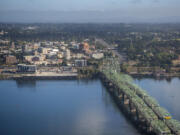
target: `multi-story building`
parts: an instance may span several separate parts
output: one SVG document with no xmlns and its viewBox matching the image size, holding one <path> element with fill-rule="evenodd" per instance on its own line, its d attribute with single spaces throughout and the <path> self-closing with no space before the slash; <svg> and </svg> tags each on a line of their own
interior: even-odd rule
<svg viewBox="0 0 180 135">
<path fill-rule="evenodd" d="M 69 49 L 66 49 L 65 54 L 65 58 L 68 60 L 72 59 L 71 58 L 71 53 Z"/>
<path fill-rule="evenodd" d="M 89 44 L 85 42 L 86 43 L 83 43 L 79 45 L 79 49 L 82 51 L 87 52 L 89 51 Z"/>
<path fill-rule="evenodd" d="M 18 70 L 17 71 L 21 73 L 35 73 L 37 68 L 36 69 L 36 65 L 30 65 L 22 64 L 18 64 Z"/>
<path fill-rule="evenodd" d="M 16 64 L 17 62 L 17 60 L 15 56 L 6 56 L 6 64 Z"/>
<path fill-rule="evenodd" d="M 83 60 L 75 60 L 75 67 L 83 67 L 87 66 L 87 60 L 81 59 Z"/>
</svg>

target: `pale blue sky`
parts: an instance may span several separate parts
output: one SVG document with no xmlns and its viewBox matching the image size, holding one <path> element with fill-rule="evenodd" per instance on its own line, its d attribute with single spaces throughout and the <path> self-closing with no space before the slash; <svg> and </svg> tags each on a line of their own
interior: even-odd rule
<svg viewBox="0 0 180 135">
<path fill-rule="evenodd" d="M 53 22 L 54 17 L 58 22 L 58 18 L 63 18 L 66 20 L 71 17 L 73 22 L 73 18 L 77 19 L 79 16 L 79 20 L 83 19 L 89 22 L 93 22 L 97 20 L 97 18 L 103 18 L 100 20 L 116 22 L 123 21 L 122 18 L 133 20 L 137 20 L 141 22 L 146 20 L 147 21 L 155 20 L 163 18 L 163 20 L 172 21 L 167 17 L 172 17 L 174 22 L 180 21 L 180 0 L 0 0 L 0 21 L 10 21 L 19 19 L 18 21 L 30 19 L 29 20 L 39 21 L 38 20 L 40 16 L 42 20 L 48 20 L 48 16 Z M 60 11 L 63 11 L 63 14 L 60 14 Z M 46 15 L 44 14 L 46 10 Z M 26 13 L 28 10 L 28 14 Z M 42 12 L 44 13 L 42 16 Z M 87 17 L 90 16 L 90 18 Z"/>
<path fill-rule="evenodd" d="M 143 8 L 159 7 L 163 10 L 166 8 L 171 8 L 171 9 L 180 7 L 180 0 L 0 0 L 0 9 L 3 10 L 23 10 L 34 11 L 32 10 L 41 11 L 54 10 L 59 11 L 66 10 L 70 11 L 75 10 L 127 10 L 130 8 L 132 9 Z"/>
</svg>

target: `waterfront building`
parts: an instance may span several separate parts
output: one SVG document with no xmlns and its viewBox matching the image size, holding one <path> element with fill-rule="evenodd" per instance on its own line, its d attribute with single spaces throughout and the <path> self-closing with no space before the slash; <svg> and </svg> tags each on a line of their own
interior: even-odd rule
<svg viewBox="0 0 180 135">
<path fill-rule="evenodd" d="M 22 64 L 18 64 L 18 72 L 23 73 L 35 73 L 37 69 L 36 65 L 30 65 Z"/>
<path fill-rule="evenodd" d="M 63 72 L 72 72 L 73 70 L 74 69 L 70 66 L 63 66 L 62 69 Z"/>
</svg>

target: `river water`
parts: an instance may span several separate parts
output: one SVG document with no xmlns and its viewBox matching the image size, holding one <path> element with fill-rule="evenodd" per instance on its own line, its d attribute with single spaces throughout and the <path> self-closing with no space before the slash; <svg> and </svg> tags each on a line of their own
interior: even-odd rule
<svg viewBox="0 0 180 135">
<path fill-rule="evenodd" d="M 66 80 L 62 81 L 54 80 L 32 81 L 15 81 L 11 80 L 9 81 L 0 81 L 0 135 L 140 135 L 137 131 L 129 122 L 124 116 L 114 103 L 108 92 L 104 88 L 99 80 L 88 81 Z M 173 108 L 178 105 L 174 104 Z"/>
<path fill-rule="evenodd" d="M 174 118 L 180 121 L 180 79 L 178 78 L 174 78 L 170 80 L 162 79 L 164 80 L 158 80 L 150 78 L 146 78 L 142 79 L 139 79 L 141 80 L 135 79 L 135 83 L 140 86 L 145 90 L 153 97 L 158 101 L 160 105 L 170 112 L 173 117 Z"/>
</svg>

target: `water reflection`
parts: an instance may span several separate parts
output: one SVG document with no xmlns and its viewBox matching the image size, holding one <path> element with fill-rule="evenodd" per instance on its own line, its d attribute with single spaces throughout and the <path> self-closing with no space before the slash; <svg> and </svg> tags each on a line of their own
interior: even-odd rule
<svg viewBox="0 0 180 135">
<path fill-rule="evenodd" d="M 16 84 L 18 88 L 25 88 L 23 87 L 35 88 L 36 86 L 36 80 L 22 80 L 18 79 L 20 80 L 16 80 Z"/>
<path fill-rule="evenodd" d="M 113 107 L 114 110 L 118 113 L 122 113 L 118 107 L 117 106 L 112 97 L 111 98 L 108 92 L 107 92 L 105 87 L 103 85 L 102 87 L 102 99 L 106 107 L 109 108 Z"/>
<path fill-rule="evenodd" d="M 151 79 L 155 81 L 161 81 L 165 80 L 169 83 L 171 83 L 172 80 L 175 79 L 175 78 L 180 80 L 180 77 L 155 77 L 151 76 L 153 77 L 149 76 L 147 77 L 139 76 L 138 77 L 134 77 L 135 80 L 139 80 L 140 81 L 146 79 Z"/>
<path fill-rule="evenodd" d="M 89 85 L 97 81 L 100 81 L 97 79 L 85 79 L 87 78 L 84 79 L 76 80 L 78 85 Z"/>
<path fill-rule="evenodd" d="M 139 135 L 136 129 L 126 120 L 112 100 L 111 96 L 107 92 L 104 88 L 99 80 L 86 81 L 68 80 L 60 81 L 56 80 L 28 81 L 24 81 L 0 81 L 1 90 L 0 91 L 0 134 L 5 135 L 17 135 L 21 134 L 38 135 L 42 134 L 45 135 L 60 135 L 58 134 L 67 135 L 110 135 L 117 135 L 121 134 L 132 135 Z M 37 92 L 30 92 L 34 90 Z"/>
<path fill-rule="evenodd" d="M 86 134 L 86 133 L 94 135 L 103 135 L 103 134 L 105 130 L 104 127 L 105 129 L 105 124 L 107 121 L 107 117 L 104 111 L 99 108 L 89 107 L 91 108 L 87 107 L 80 111 L 81 112 L 77 115 L 76 119 L 75 128 L 75 132 L 78 134 Z"/>
</svg>

